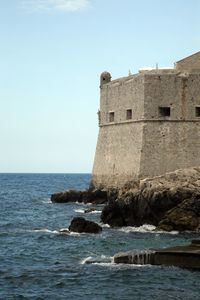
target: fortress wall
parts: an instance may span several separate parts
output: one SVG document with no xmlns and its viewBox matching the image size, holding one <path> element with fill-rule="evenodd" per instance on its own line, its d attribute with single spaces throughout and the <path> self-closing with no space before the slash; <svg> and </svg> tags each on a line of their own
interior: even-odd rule
<svg viewBox="0 0 200 300">
<path fill-rule="evenodd" d="M 143 110 L 144 90 L 144 76 L 140 75 L 138 76 L 130 76 L 130 79 L 125 78 L 120 80 L 111 82 L 103 85 L 100 91 L 101 92 L 100 101 L 100 108 L 101 120 L 100 124 L 103 125 L 109 123 L 109 112 L 115 112 L 115 118 L 114 122 L 121 122 L 126 121 L 126 109 L 132 109 L 132 119 L 137 120 L 142 118 L 144 109 Z"/>
<path fill-rule="evenodd" d="M 145 177 L 163 174 L 167 172 L 173 171 L 177 169 L 182 168 L 192 167 L 200 165 L 200 122 L 196 121 L 192 122 L 177 121 L 171 122 L 156 121 L 154 122 L 147 122 L 144 127 L 142 153 L 141 160 L 140 177 L 143 178 Z"/>
<path fill-rule="evenodd" d="M 143 124 L 140 122 L 136 123 L 127 123 L 116 125 L 112 125 L 104 126 L 100 127 L 96 151 L 92 175 L 92 182 L 95 187 L 118 187 L 126 182 L 134 179 L 138 177 L 140 166 L 140 160 L 142 141 Z"/>
<path fill-rule="evenodd" d="M 186 58 L 181 60 L 176 63 L 176 69 L 179 70 L 192 70 L 199 69 L 200 71 L 200 52 L 199 52 L 197 53 L 196 53 Z"/>
<path fill-rule="evenodd" d="M 200 164 L 200 116 L 196 116 L 196 107 L 200 106 L 200 75 L 196 74 L 187 74 L 187 76 L 182 74 L 176 75 L 145 75 L 145 93 L 144 107 L 145 123 L 143 135 L 143 141 L 140 176 L 142 177 L 158 175 L 181 168 L 192 167 Z M 171 107 L 171 112 L 169 117 L 159 115 L 159 107 Z"/>
<path fill-rule="evenodd" d="M 158 74 L 154 75 L 145 75 L 145 81 L 144 86 L 145 84 L 144 93 L 145 94 L 144 113 L 145 119 L 159 119 L 159 107 L 171 107 L 171 117 L 176 119 L 179 115 L 179 119 L 181 117 L 178 110 L 179 110 L 178 95 L 179 86 L 177 82 L 176 76 L 173 74 L 161 75 Z"/>
<path fill-rule="evenodd" d="M 171 108 L 171 112 L 170 117 L 166 117 L 165 119 L 176 120 L 183 120 L 192 119 L 196 118 L 195 111 L 195 107 L 200 105 L 200 88 L 199 84 L 200 80 L 200 74 L 189 74 L 186 76 L 182 74 L 177 75 L 173 74 L 169 75 L 170 74 L 161 76 L 157 75 L 145 75 L 145 82 L 144 95 L 145 93 L 144 113 L 145 119 L 163 119 L 163 117 L 159 115 L 159 107 L 165 106 Z"/>
<path fill-rule="evenodd" d="M 187 87 L 187 95 L 186 93 L 188 105 L 187 110 L 189 120 L 190 118 L 192 119 L 196 118 L 195 111 L 195 107 L 200 106 L 200 74 L 189 74 L 188 78 Z"/>
<path fill-rule="evenodd" d="M 165 70 L 156 69 L 148 71 L 111 81 L 111 75 L 107 72 L 102 72 L 100 80 L 101 91 L 100 104 L 100 127 L 93 169 L 92 182 L 95 187 L 119 187 L 127 182 L 141 178 L 156 176 L 182 168 L 194 167 L 200 164 L 200 51 L 194 55 L 188 57 L 178 62 L 175 69 Z M 131 118 L 127 118 L 127 110 L 132 110 L 132 114 Z"/>
</svg>

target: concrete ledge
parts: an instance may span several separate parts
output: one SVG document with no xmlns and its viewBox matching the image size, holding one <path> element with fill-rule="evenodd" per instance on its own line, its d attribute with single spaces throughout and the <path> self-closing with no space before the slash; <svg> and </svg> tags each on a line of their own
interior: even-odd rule
<svg viewBox="0 0 200 300">
<path fill-rule="evenodd" d="M 190 245 L 173 247 L 162 249 L 152 249 L 140 251 L 135 251 L 123 252 L 119 253 L 114 256 L 114 263 L 134 264 L 146 265 L 145 264 L 157 265 L 176 266 L 184 268 L 200 269 L 200 240 L 194 240 Z"/>
</svg>

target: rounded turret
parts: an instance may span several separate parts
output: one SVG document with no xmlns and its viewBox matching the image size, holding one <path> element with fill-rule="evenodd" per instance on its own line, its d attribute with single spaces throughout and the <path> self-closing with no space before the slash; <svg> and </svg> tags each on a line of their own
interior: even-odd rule
<svg viewBox="0 0 200 300">
<path fill-rule="evenodd" d="M 111 80 L 111 74 L 109 72 L 105 71 L 102 73 L 101 72 L 100 81 L 100 88 L 101 88 L 103 84 L 109 83 Z"/>
</svg>

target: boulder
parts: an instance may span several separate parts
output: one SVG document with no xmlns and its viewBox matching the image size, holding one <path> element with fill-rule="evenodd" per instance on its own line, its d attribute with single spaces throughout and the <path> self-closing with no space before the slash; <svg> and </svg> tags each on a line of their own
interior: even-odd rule
<svg viewBox="0 0 200 300">
<path fill-rule="evenodd" d="M 72 220 L 70 225 L 69 227 L 69 231 L 81 233 L 100 233 L 102 231 L 102 227 L 100 226 L 96 223 L 92 221 L 90 221 L 80 217 L 77 217 Z"/>
<path fill-rule="evenodd" d="M 60 203 L 75 202 L 81 202 L 82 198 L 82 193 L 81 191 L 73 190 L 66 190 L 68 191 L 52 194 L 51 197 L 51 201 L 56 203 Z"/>
<path fill-rule="evenodd" d="M 170 231 L 174 230 L 183 231 L 200 231 L 200 194 L 199 194 L 185 200 L 174 208 L 168 211 L 164 217 L 160 222 L 157 229 L 160 230 Z"/>
</svg>

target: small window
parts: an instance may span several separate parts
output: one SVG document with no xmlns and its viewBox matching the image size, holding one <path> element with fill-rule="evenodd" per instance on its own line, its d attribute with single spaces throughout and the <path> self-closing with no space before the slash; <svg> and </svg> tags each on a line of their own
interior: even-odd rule
<svg viewBox="0 0 200 300">
<path fill-rule="evenodd" d="M 126 109 L 126 120 L 128 120 L 132 119 L 132 109 L 128 109 L 127 111 Z"/>
<path fill-rule="evenodd" d="M 109 112 L 109 122 L 114 122 L 114 112 Z"/>
<path fill-rule="evenodd" d="M 195 109 L 195 113 L 196 117 L 200 117 L 200 107 L 196 107 Z"/>
<path fill-rule="evenodd" d="M 170 107 L 159 107 L 159 116 L 162 117 L 169 117 L 170 115 Z"/>
</svg>

